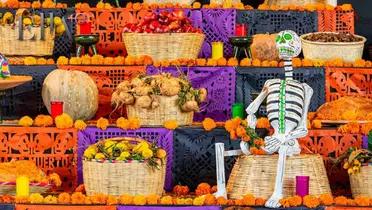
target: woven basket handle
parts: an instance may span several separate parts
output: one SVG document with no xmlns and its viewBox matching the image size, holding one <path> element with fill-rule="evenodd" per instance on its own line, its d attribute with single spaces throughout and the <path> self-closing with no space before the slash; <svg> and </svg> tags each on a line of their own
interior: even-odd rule
<svg viewBox="0 0 372 210">
<path fill-rule="evenodd" d="M 144 142 L 148 143 L 144 140 L 139 138 L 131 137 L 115 137 L 113 138 L 106 139 L 103 141 L 120 141 L 137 142 L 139 143 Z"/>
</svg>

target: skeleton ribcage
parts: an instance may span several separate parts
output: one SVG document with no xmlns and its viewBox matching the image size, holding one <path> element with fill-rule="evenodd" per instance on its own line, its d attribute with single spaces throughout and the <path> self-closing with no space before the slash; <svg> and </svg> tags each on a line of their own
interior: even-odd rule
<svg viewBox="0 0 372 210">
<path fill-rule="evenodd" d="M 283 129 L 286 130 L 285 128 L 286 124 L 291 124 L 297 126 L 301 119 L 304 101 L 304 90 L 302 85 L 298 81 L 292 80 L 288 80 L 284 82 L 282 80 L 279 79 L 275 80 L 269 85 L 268 90 L 269 93 L 267 99 L 267 113 L 270 123 L 278 123 L 279 130 Z M 282 111 L 282 116 L 280 115 Z M 291 128 L 294 126 L 290 126 Z M 281 131 L 283 133 L 285 132 Z"/>
</svg>

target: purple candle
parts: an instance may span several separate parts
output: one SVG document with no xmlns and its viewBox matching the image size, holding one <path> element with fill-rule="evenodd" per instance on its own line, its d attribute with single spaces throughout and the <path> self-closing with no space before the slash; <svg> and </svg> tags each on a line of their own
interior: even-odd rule
<svg viewBox="0 0 372 210">
<path fill-rule="evenodd" d="M 309 176 L 296 176 L 296 195 L 303 197 L 307 195 L 309 195 Z"/>
</svg>

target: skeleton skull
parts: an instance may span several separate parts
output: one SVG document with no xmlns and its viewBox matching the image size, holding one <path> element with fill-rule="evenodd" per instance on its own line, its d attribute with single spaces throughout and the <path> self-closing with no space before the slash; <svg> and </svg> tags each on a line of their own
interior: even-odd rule
<svg viewBox="0 0 372 210">
<path fill-rule="evenodd" d="M 276 46 L 279 53 L 279 57 L 282 59 L 297 57 L 301 52 L 301 41 L 298 35 L 294 32 L 290 30 L 284 30 L 286 31 L 282 31 L 277 35 L 276 42 Z"/>
</svg>

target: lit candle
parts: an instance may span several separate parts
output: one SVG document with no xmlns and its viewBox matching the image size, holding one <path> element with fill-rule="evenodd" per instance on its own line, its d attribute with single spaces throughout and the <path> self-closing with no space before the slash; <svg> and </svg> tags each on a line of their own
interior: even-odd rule
<svg viewBox="0 0 372 210">
<path fill-rule="evenodd" d="M 309 176 L 296 176 L 296 195 L 303 197 L 307 195 L 309 195 Z"/>
<path fill-rule="evenodd" d="M 246 37 L 247 36 L 246 33 L 246 24 L 236 24 L 236 36 Z"/>
<path fill-rule="evenodd" d="M 16 183 L 16 195 L 19 196 L 29 196 L 29 178 L 26 176 L 19 176 L 18 178 L 17 176 Z"/>
<path fill-rule="evenodd" d="M 55 101 L 51 102 L 51 115 L 54 121 L 55 117 L 56 117 L 63 114 L 63 102 L 60 102 Z"/>
<path fill-rule="evenodd" d="M 87 23 L 83 23 L 79 24 L 80 28 L 80 35 L 90 35 L 91 33 L 91 23 L 85 22 Z"/>
<path fill-rule="evenodd" d="M 212 42 L 212 58 L 217 60 L 218 59 L 223 57 L 223 42 Z"/>
</svg>

